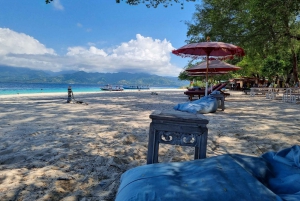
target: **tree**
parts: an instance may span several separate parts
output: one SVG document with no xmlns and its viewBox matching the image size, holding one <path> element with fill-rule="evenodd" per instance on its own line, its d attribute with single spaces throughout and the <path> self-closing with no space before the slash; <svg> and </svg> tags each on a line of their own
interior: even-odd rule
<svg viewBox="0 0 300 201">
<path fill-rule="evenodd" d="M 262 65 L 262 73 L 267 76 L 270 81 L 275 81 L 273 82 L 278 83 L 278 81 L 281 77 L 282 79 L 286 73 L 285 72 L 287 68 L 288 65 L 291 64 L 289 61 L 287 63 L 285 59 L 280 58 L 279 54 L 278 56 L 274 57 L 273 56 L 269 56 L 265 59 L 263 60 Z"/>
<path fill-rule="evenodd" d="M 227 1 L 221 0 L 203 0 L 203 5 L 196 5 L 196 11 L 193 16 L 193 22 L 187 22 L 188 28 L 187 34 L 188 38 L 187 42 L 197 42 L 202 41 L 209 35 L 211 40 L 232 43 L 243 47 L 246 51 L 248 61 L 255 60 L 262 61 L 270 55 L 277 59 L 276 55 L 284 54 L 288 54 L 293 61 L 292 70 L 294 76 L 294 80 L 298 82 L 298 74 L 297 55 L 300 50 L 300 1 L 290 0 L 283 1 L 281 0 L 231 0 Z M 250 69 L 257 72 L 261 72 L 262 65 L 258 65 Z"/>
<path fill-rule="evenodd" d="M 183 10 L 184 6 L 184 2 L 186 1 L 189 2 L 189 1 L 193 2 L 196 0 L 126 0 L 126 3 L 130 5 L 137 5 L 143 3 L 149 8 L 152 7 L 156 8 L 159 4 L 161 4 L 165 7 L 172 6 L 172 3 L 180 3 Z M 54 0 L 45 0 L 46 4 L 50 3 Z M 120 0 L 116 0 L 116 3 L 120 3 L 122 1 Z"/>
<path fill-rule="evenodd" d="M 185 70 L 193 66 L 195 64 L 191 63 L 194 61 L 192 60 L 190 61 L 189 61 L 188 65 L 184 67 L 184 68 L 180 73 L 178 77 L 179 80 L 187 80 L 192 81 L 194 78 L 188 75 L 188 74 Z"/>
</svg>

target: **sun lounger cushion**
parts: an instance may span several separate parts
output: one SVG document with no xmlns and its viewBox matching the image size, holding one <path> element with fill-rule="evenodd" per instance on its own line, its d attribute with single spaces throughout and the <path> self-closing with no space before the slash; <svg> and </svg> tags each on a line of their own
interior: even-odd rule
<svg viewBox="0 0 300 201">
<path fill-rule="evenodd" d="M 174 106 L 174 109 L 177 110 L 192 113 L 194 114 L 199 113 L 203 114 L 208 113 L 213 113 L 217 111 L 218 105 L 217 99 L 211 96 L 205 96 L 193 102 L 188 102 L 177 104 L 179 105 Z"/>
<path fill-rule="evenodd" d="M 184 162 L 162 163 L 140 166 L 127 171 L 121 176 L 121 181 L 115 201 L 171 201 L 175 200 L 198 201 L 231 201 L 235 200 L 252 201 L 300 201 L 300 167 L 299 163 L 300 155 L 300 146 L 295 146 L 276 153 L 274 152 L 268 152 L 259 157 L 255 157 L 236 154 L 226 154 L 205 159 L 201 159 Z"/>
</svg>

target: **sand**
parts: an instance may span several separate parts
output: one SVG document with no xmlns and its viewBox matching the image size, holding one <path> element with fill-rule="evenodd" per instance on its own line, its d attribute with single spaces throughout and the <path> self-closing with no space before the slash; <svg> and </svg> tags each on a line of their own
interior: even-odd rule
<svg viewBox="0 0 300 201">
<path fill-rule="evenodd" d="M 182 90 L 171 90 L 167 91 L 155 91 L 159 95 L 152 95 L 150 91 L 122 92 L 90 93 L 82 93 L 74 94 L 77 99 L 88 104 L 77 104 L 67 103 L 67 93 L 57 94 L 44 94 L 0 96 L 0 139 L 0 200 L 22 200 L 26 201 L 43 200 L 85 201 L 90 200 L 114 200 L 119 184 L 121 174 L 129 169 L 146 164 L 147 142 L 150 121 L 149 116 L 154 110 L 167 109 L 172 109 L 175 104 L 188 101 Z M 280 100 L 267 100 L 264 96 L 251 97 L 240 92 L 230 91 L 231 95 L 225 102 L 225 111 L 219 110 L 215 113 L 204 115 L 210 121 L 208 125 L 208 138 L 207 157 L 229 153 L 237 153 L 258 156 L 267 151 L 278 151 L 296 144 L 300 144 L 300 104 L 285 103 Z M 193 149 L 188 147 L 162 145 L 160 148 L 159 161 L 164 162 L 193 160 Z"/>
</svg>

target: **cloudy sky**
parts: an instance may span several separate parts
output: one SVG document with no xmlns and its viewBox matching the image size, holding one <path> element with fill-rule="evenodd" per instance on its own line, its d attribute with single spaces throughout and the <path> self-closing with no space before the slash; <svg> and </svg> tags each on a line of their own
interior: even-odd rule
<svg viewBox="0 0 300 201">
<path fill-rule="evenodd" d="M 185 45 L 187 27 L 184 22 L 192 20 L 192 16 L 195 10 L 195 4 L 200 4 L 199 0 L 195 2 L 185 2 L 182 10 L 180 4 L 174 4 L 166 9 L 162 4 L 157 8 L 147 8 L 144 3 L 137 6 L 130 6 L 121 1 L 118 5 L 115 0 L 55 0 L 50 4 L 45 4 L 43 0 L 1 0 L 0 5 L 0 66 L 8 66 L 25 67 L 55 71 L 70 70 L 82 70 L 88 72 L 145 72 L 165 76 L 177 76 L 189 60 L 173 55 L 171 51 Z"/>
</svg>

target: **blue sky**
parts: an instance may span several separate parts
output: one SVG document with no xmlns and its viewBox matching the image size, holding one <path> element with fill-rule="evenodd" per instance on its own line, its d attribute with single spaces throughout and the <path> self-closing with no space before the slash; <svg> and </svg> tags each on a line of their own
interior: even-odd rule
<svg viewBox="0 0 300 201">
<path fill-rule="evenodd" d="M 44 0 L 0 0 L 0 66 L 8 66 L 27 67 L 35 69 L 58 71 L 67 70 L 82 70 L 88 72 L 144 72 L 164 76 L 177 76 L 189 60 L 173 55 L 171 51 L 185 45 L 187 27 L 184 22 L 192 20 L 196 4 L 201 4 L 200 0 L 193 2 L 184 2 L 184 10 L 178 2 L 167 8 L 160 4 L 158 8 L 147 8 L 144 3 L 137 6 L 131 6 L 123 2 L 117 4 L 115 0 L 55 0 L 50 4 L 45 4 Z"/>
</svg>

